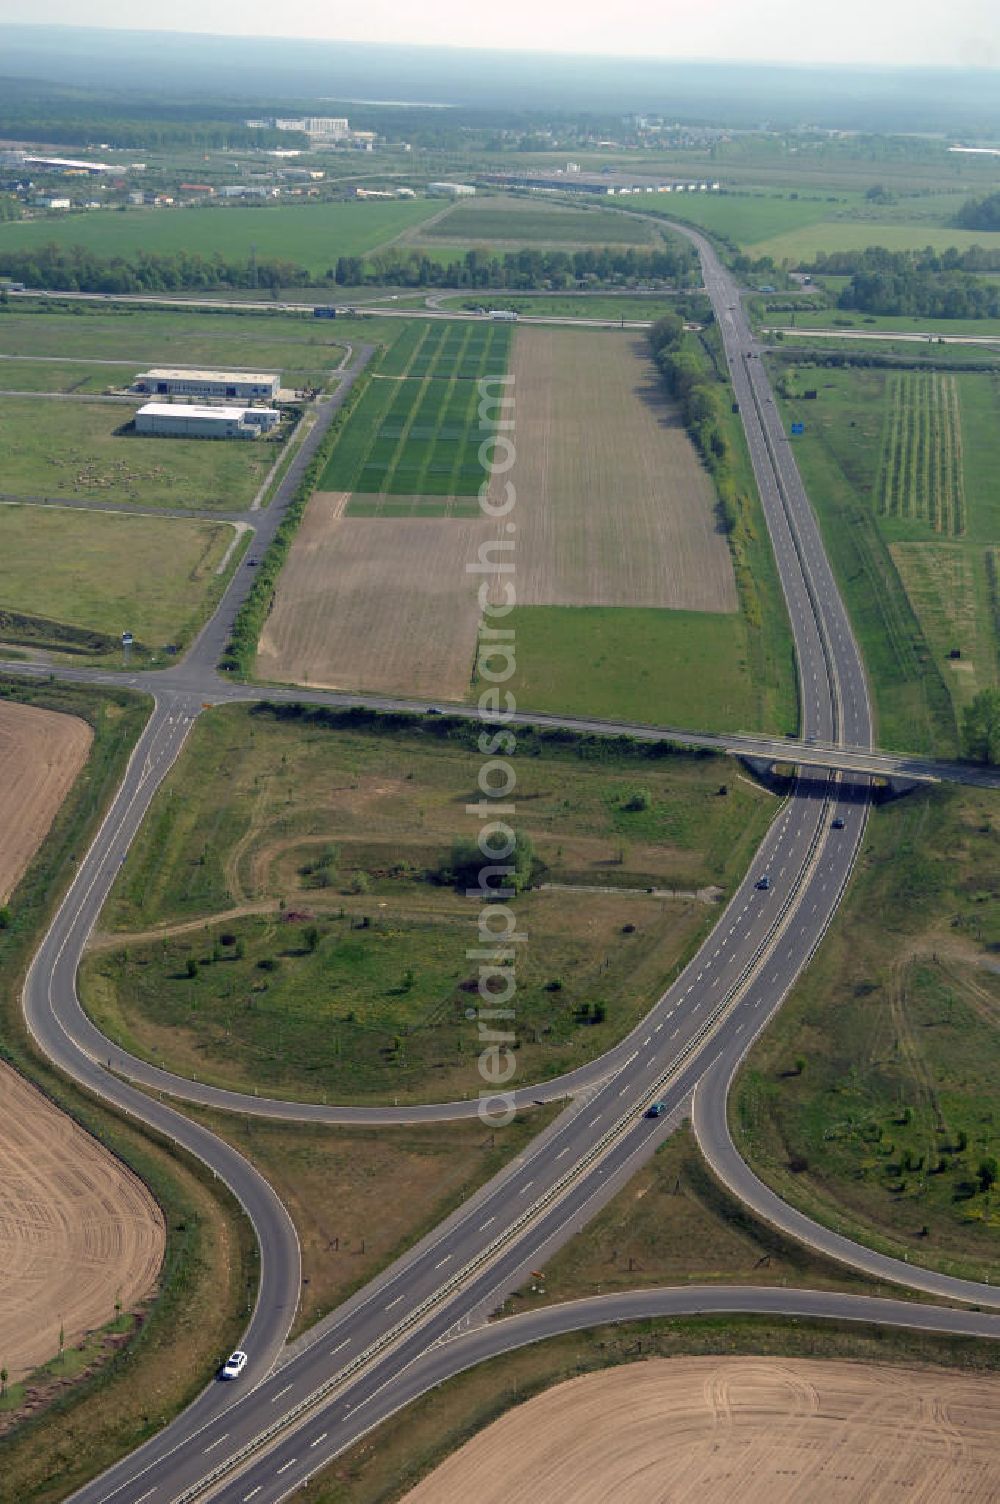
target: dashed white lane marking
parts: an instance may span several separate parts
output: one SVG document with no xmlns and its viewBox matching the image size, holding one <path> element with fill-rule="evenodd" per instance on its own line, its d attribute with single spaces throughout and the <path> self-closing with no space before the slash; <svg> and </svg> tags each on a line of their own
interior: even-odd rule
<svg viewBox="0 0 1000 1504">
<path fill-rule="evenodd" d="M 314 1448 L 327 1438 L 328 1433 L 323 1433 L 310 1443 L 310 1448 Z"/>
<path fill-rule="evenodd" d="M 262 1485 L 258 1485 L 245 1495 L 243 1497 L 243 1504 L 262 1491 Z M 138 1504 L 142 1504 L 140 1500 Z"/>
<path fill-rule="evenodd" d="M 273 1396 L 271 1402 L 274 1403 L 290 1390 L 294 1386 L 290 1383 Z"/>
<path fill-rule="evenodd" d="M 204 1448 L 204 1453 L 208 1453 L 227 1439 L 229 1433 L 224 1433 L 224 1434 Z"/>
<path fill-rule="evenodd" d="M 333 1355 L 344 1347 L 349 1344 L 352 1339 L 348 1337 L 341 1341 L 335 1348 L 331 1349 L 329 1355 Z"/>
<path fill-rule="evenodd" d="M 437 1269 L 441 1267 L 451 1259 L 452 1255 L 449 1253 L 442 1258 L 434 1267 Z"/>
<path fill-rule="evenodd" d="M 525 1183 L 521 1190 L 520 1194 L 526 1194 L 534 1182 L 532 1180 Z"/>
<path fill-rule="evenodd" d="M 385 1309 L 388 1310 L 392 1309 L 395 1305 L 399 1303 L 403 1300 L 403 1296 L 400 1295 L 386 1305 Z"/>
<path fill-rule="evenodd" d="M 292 1458 L 276 1470 L 276 1477 L 295 1464 L 297 1458 Z"/>
<path fill-rule="evenodd" d="M 483 1230 L 490 1225 L 496 1220 L 495 1216 L 491 1216 L 482 1224 L 480 1226 L 478 1230 Z"/>
<path fill-rule="evenodd" d="M 570 1146 L 568 1146 L 560 1151 L 556 1158 L 557 1160 L 562 1158 L 567 1154 L 571 1152 Z"/>
</svg>

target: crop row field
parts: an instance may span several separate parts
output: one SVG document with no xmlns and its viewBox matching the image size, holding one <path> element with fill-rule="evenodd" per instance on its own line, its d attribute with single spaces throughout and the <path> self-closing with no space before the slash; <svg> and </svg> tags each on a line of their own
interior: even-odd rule
<svg viewBox="0 0 1000 1504">
<path fill-rule="evenodd" d="M 480 582 L 501 584 L 496 543 L 516 535 L 514 625 L 518 648 L 510 686 L 525 707 L 681 724 L 755 726 L 760 707 L 751 676 L 748 625 L 739 609 L 729 546 L 716 516 L 714 489 L 638 338 L 614 332 L 518 328 L 513 343 L 514 457 L 512 470 L 492 482 L 514 486 L 516 534 L 482 515 L 474 494 L 484 476 L 477 455 L 482 436 L 475 383 L 375 377 L 347 425 L 290 552 L 259 647 L 256 670 L 266 679 L 460 701 L 475 692 Z M 466 438 L 451 432 L 448 416 L 464 420 Z M 476 567 L 483 549 L 493 549 L 486 573 Z M 442 445 L 460 446 L 456 462 Z"/>
<path fill-rule="evenodd" d="M 463 245 L 482 244 L 595 246 L 616 244 L 647 245 L 653 240 L 654 232 L 648 224 L 601 208 L 585 209 L 569 208 L 542 200 L 512 196 L 490 196 L 461 201 L 439 218 L 413 231 L 407 238 L 413 241 L 428 239 Z"/>
<path fill-rule="evenodd" d="M 479 324 L 468 321 L 415 320 L 405 322 L 402 331 L 382 360 L 379 368 L 382 375 L 401 377 L 453 377 L 464 381 L 504 375 L 508 367 L 511 337 L 511 325 L 500 322 Z"/>
<path fill-rule="evenodd" d="M 299 204 L 278 204 L 255 207 L 205 204 L 183 208 L 120 210 L 54 215 L 27 222 L 0 222 L 0 252 L 32 250 L 53 243 L 62 246 L 78 245 L 97 255 L 131 258 L 142 253 L 200 255 L 208 259 L 218 253 L 226 261 L 248 263 L 254 253 L 259 261 L 275 259 L 304 266 L 319 278 L 343 256 L 359 256 L 373 251 L 440 211 L 440 202 L 418 199 L 407 201 L 354 201 Z"/>
<path fill-rule="evenodd" d="M 475 497 L 487 473 L 478 454 L 486 431 L 481 425 L 479 414 L 480 397 L 476 383 L 453 378 L 413 380 L 377 377 L 367 388 L 321 478 L 320 490 L 379 494 Z"/>
<path fill-rule="evenodd" d="M 1000 614 L 992 607 L 990 557 L 1000 531 L 1000 505 L 992 460 L 1000 418 L 1000 382 L 990 373 L 903 372 L 872 368 L 820 369 L 798 368 L 798 377 L 817 390 L 816 401 L 784 398 L 785 417 L 805 423 L 805 433 L 793 439 L 796 455 L 861 642 L 872 687 L 880 744 L 954 755 L 958 750 L 961 710 L 977 689 L 996 682 L 1000 635 Z"/>
<path fill-rule="evenodd" d="M 889 411 L 877 500 L 879 510 L 887 516 L 923 520 L 936 532 L 958 537 L 966 532 L 966 518 L 961 425 L 956 376 L 946 372 L 894 373 L 889 384 Z"/>
</svg>

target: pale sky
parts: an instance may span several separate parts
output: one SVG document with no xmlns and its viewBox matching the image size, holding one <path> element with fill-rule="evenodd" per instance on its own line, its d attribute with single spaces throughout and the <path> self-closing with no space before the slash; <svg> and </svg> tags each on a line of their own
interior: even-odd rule
<svg viewBox="0 0 1000 1504">
<path fill-rule="evenodd" d="M 644 57 L 765 60 L 797 62 L 950 65 L 1000 67 L 1000 0 L 837 0 L 824 6 L 805 0 L 603 0 L 503 0 L 490 6 L 470 0 L 336 0 L 318 8 L 307 5 L 276 7 L 273 0 L 226 0 L 171 0 L 170 7 L 137 10 L 133 0 L 91 0 L 84 12 L 78 0 L 35 0 L 30 22 L 226 34 L 236 28 L 240 34 L 624 55 Z M 21 0 L 0 0 L 0 21 L 29 20 Z"/>
</svg>

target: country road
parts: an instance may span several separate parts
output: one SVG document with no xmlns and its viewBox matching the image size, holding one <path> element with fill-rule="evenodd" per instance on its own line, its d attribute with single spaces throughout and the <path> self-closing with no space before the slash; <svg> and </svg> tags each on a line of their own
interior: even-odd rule
<svg viewBox="0 0 1000 1504">
<path fill-rule="evenodd" d="M 864 834 L 873 766 L 871 710 L 860 655 L 775 407 L 770 385 L 733 280 L 702 236 L 679 227 L 695 243 L 719 323 L 792 624 L 800 684 L 802 741 L 770 743 L 815 765 L 784 799 L 752 865 L 704 945 L 631 1036 L 598 1061 L 560 1082 L 519 1088 L 521 1101 L 573 1093 L 572 1104 L 497 1177 L 279 1360 L 297 1300 L 299 1265 L 294 1230 L 270 1189 L 237 1152 L 121 1076 L 186 1097 L 217 1101 L 126 1055 L 99 1035 L 82 1013 L 74 987 L 78 962 L 123 858 L 204 702 L 261 697 L 358 704 L 358 698 L 250 690 L 222 682 L 215 669 L 254 575 L 241 567 L 182 663 L 157 674 L 124 676 L 78 670 L 65 677 L 129 683 L 154 695 L 154 710 L 107 815 L 33 961 L 23 993 L 27 1024 L 46 1055 L 80 1083 L 187 1145 L 227 1181 L 248 1209 L 262 1245 L 260 1291 L 246 1343 L 252 1359 L 244 1385 L 213 1385 L 164 1431 L 73 1496 L 80 1504 L 161 1504 L 199 1498 L 211 1483 L 219 1500 L 279 1500 L 406 1396 L 415 1376 L 452 1345 L 442 1340 L 470 1325 L 490 1334 L 510 1324 L 481 1328 L 482 1319 L 544 1259 L 582 1228 L 657 1148 L 695 1098 L 695 1128 L 711 1163 L 724 1161 L 730 1188 L 751 1206 L 764 1189 L 741 1160 L 727 1161 L 726 1098 L 732 1071 L 779 1006 L 826 932 L 848 881 Z M 320 402 L 315 423 L 267 510 L 256 515 L 256 551 L 266 548 L 326 427 L 371 352 L 360 350 L 334 396 Z M 772 1199 L 767 1218 L 845 1263 L 865 1269 L 869 1253 Z M 930 1275 L 941 1298 L 1000 1306 L 991 1287 Z M 829 1294 L 822 1315 L 857 1320 L 861 1298 Z M 417 1117 L 468 1114 L 475 1103 L 400 1109 Z M 919 1285 L 920 1271 L 888 1260 L 879 1277 Z M 969 1331 L 969 1313 L 940 1309 L 938 1330 Z M 782 1309 L 794 1312 L 810 1292 L 765 1292 Z M 276 1116 L 318 1116 L 325 1110 L 256 1103 Z M 641 1110 L 654 1099 L 666 1102 L 667 1116 L 648 1120 Z M 994 1337 L 996 1318 L 987 1315 L 975 1330 Z M 760 892 L 754 881 L 766 870 L 772 889 Z M 238 1094 L 224 1094 L 222 1105 L 248 1105 Z M 13 664 L 10 672 L 38 673 L 31 665 Z M 537 1312 L 539 1337 L 551 1317 Z"/>
</svg>

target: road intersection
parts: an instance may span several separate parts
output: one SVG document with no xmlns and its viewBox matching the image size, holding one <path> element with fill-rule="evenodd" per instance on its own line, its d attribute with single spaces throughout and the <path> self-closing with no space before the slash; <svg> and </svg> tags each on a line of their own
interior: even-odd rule
<svg viewBox="0 0 1000 1504">
<path fill-rule="evenodd" d="M 223 681 L 215 669 L 254 577 L 242 566 L 183 662 L 161 673 L 125 678 L 154 696 L 154 709 L 111 807 L 31 965 L 23 997 L 28 1026 L 45 1054 L 78 1082 L 185 1145 L 228 1183 L 247 1209 L 262 1244 L 258 1303 L 244 1341 L 252 1358 L 246 1386 L 212 1385 L 158 1436 L 73 1496 L 78 1504 L 163 1504 L 202 1497 L 261 1504 L 285 1498 L 322 1464 L 415 1393 L 499 1343 L 538 1340 L 558 1319 L 622 1319 L 656 1297 L 678 1311 L 692 1292 L 654 1292 L 589 1311 L 483 1326 L 484 1320 L 551 1252 L 586 1224 L 673 1129 L 694 1095 L 694 1125 L 708 1158 L 735 1194 L 769 1220 L 842 1262 L 870 1270 L 870 1252 L 795 1213 L 758 1182 L 737 1154 L 726 1128 L 726 1098 L 732 1073 L 809 960 L 836 911 L 864 834 L 873 768 L 871 707 L 860 656 L 735 286 L 704 237 L 687 231 L 697 248 L 722 335 L 791 620 L 799 669 L 802 743 L 771 742 L 771 760 L 822 764 L 796 779 L 748 872 L 701 949 L 634 1032 L 601 1059 L 568 1076 L 518 1092 L 519 1102 L 573 1098 L 554 1124 L 442 1225 L 323 1322 L 291 1355 L 281 1353 L 298 1299 L 300 1268 L 294 1229 L 271 1189 L 241 1155 L 150 1092 L 275 1116 L 330 1121 L 402 1121 L 470 1115 L 479 1104 L 465 1102 L 396 1109 L 327 1108 L 244 1097 L 170 1077 L 106 1041 L 83 1014 L 75 991 L 77 964 L 121 862 L 204 703 L 255 697 L 357 705 L 358 697 L 250 689 Z M 999 1317 L 855 1297 L 785 1290 L 739 1292 L 730 1308 L 809 1312 L 839 1319 L 903 1320 L 911 1310 L 943 1329 L 995 1336 Z M 368 356 L 361 350 L 326 404 L 267 510 L 257 515 L 256 553 L 267 547 L 315 448 Z M 882 1260 L 876 1277 L 928 1290 L 942 1298 L 1000 1307 L 992 1289 Z M 122 683 L 124 677 L 76 669 L 65 677 Z M 653 1099 L 667 1103 L 666 1117 L 648 1120 L 641 1112 Z M 382 709 L 414 709 L 405 702 L 371 701 Z M 766 869 L 773 888 L 761 892 L 754 880 Z M 10 672 L 49 672 L 42 666 L 16 664 Z M 718 1293 L 696 1292 L 708 1310 Z M 857 755 L 845 766 L 843 747 Z"/>
</svg>

